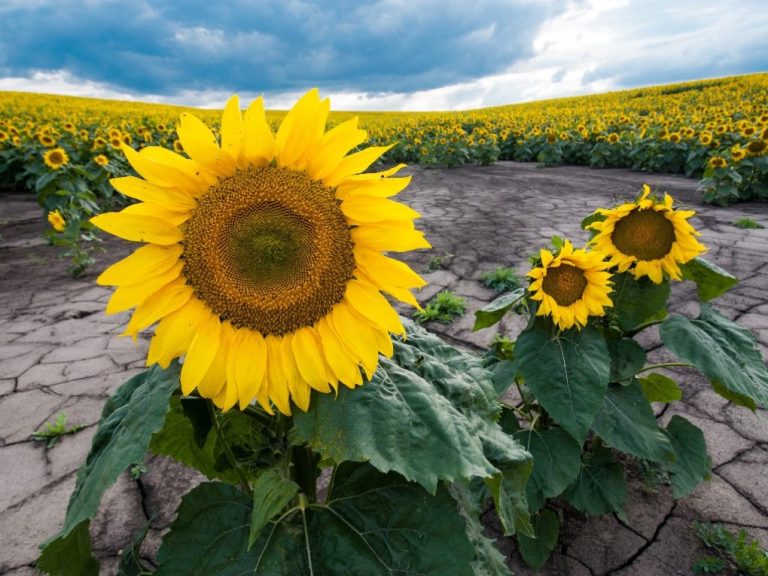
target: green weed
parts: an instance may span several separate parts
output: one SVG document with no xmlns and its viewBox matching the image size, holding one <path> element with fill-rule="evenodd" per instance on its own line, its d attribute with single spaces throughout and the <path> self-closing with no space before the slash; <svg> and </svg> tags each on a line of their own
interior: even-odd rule
<svg viewBox="0 0 768 576">
<path fill-rule="evenodd" d="M 739 228 L 744 229 L 762 229 L 766 227 L 750 218 L 742 218 L 733 222 L 733 225 Z"/>
<path fill-rule="evenodd" d="M 693 566 L 694 574 L 734 574 L 738 576 L 765 576 L 768 572 L 768 552 L 760 547 L 758 542 L 749 538 L 745 530 L 741 529 L 737 535 L 723 526 L 716 524 L 695 522 L 694 527 L 696 534 L 705 546 L 714 552 L 717 556 L 706 556 L 696 561 Z"/>
<path fill-rule="evenodd" d="M 512 291 L 520 286 L 521 279 L 512 268 L 498 267 L 482 274 L 481 279 L 484 285 L 498 293 Z"/>
<path fill-rule="evenodd" d="M 432 321 L 437 321 L 445 324 L 449 324 L 456 318 L 464 314 L 466 306 L 465 299 L 448 290 L 442 290 L 434 296 L 422 310 L 414 313 L 413 318 L 418 323 L 422 323 Z"/>
<path fill-rule="evenodd" d="M 61 437 L 67 435 L 76 433 L 84 427 L 81 425 L 76 425 L 67 427 L 67 415 L 59 412 L 54 423 L 46 423 L 44 427 L 32 434 L 31 438 L 36 441 L 46 442 L 46 448 L 52 448 Z"/>
</svg>

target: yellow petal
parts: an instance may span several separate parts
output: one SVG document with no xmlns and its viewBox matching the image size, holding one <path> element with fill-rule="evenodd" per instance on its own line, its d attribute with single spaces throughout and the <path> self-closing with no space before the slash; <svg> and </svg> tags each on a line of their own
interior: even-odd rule
<svg viewBox="0 0 768 576">
<path fill-rule="evenodd" d="M 408 186 L 412 178 L 411 176 L 396 178 L 385 178 L 369 179 L 359 182 L 349 179 L 343 182 L 337 189 L 337 196 L 343 198 L 347 196 L 363 195 L 380 197 L 384 198 L 393 196 L 399 193 Z"/>
<path fill-rule="evenodd" d="M 111 212 L 101 214 L 91 218 L 90 222 L 106 232 L 127 240 L 139 242 L 145 242 L 162 245 L 171 245 L 180 242 L 184 237 L 181 230 L 165 220 L 149 216 Z"/>
<path fill-rule="evenodd" d="M 175 153 L 167 148 L 156 146 L 147 146 L 140 151 L 140 155 L 158 164 L 175 171 L 177 175 L 174 185 L 179 186 L 186 186 L 197 195 L 201 194 L 218 181 L 217 177 L 209 171 L 205 169 L 204 165 Z"/>
<path fill-rule="evenodd" d="M 375 251 L 403 252 L 423 248 L 431 248 L 429 242 L 424 238 L 423 233 L 412 228 L 412 221 L 408 220 L 389 222 L 379 222 L 375 224 L 368 224 L 351 229 L 351 236 L 355 245 Z"/>
<path fill-rule="evenodd" d="M 358 267 L 355 272 L 355 276 L 362 281 L 367 283 L 392 296 L 398 300 L 421 310 L 421 306 L 411 292 L 406 288 L 398 286 L 388 283 L 373 279 L 367 275 L 365 271 Z"/>
<path fill-rule="evenodd" d="M 274 157 L 275 153 L 275 145 L 274 136 L 268 123 L 266 121 L 263 99 L 261 96 L 254 100 L 246 111 L 244 117 L 244 147 L 243 151 L 246 162 L 257 165 L 261 165 L 269 163 Z"/>
<path fill-rule="evenodd" d="M 309 161 L 306 170 L 312 179 L 320 180 L 335 170 L 341 160 L 349 151 L 365 141 L 368 132 L 357 128 L 359 118 L 355 117 L 337 126 L 325 134 L 318 148 Z"/>
<path fill-rule="evenodd" d="M 198 385 L 208 370 L 218 350 L 220 342 L 221 322 L 216 314 L 212 314 L 198 326 L 183 364 L 180 379 L 182 392 L 186 395 L 190 394 Z"/>
<path fill-rule="evenodd" d="M 346 157 L 341 161 L 333 172 L 323 179 L 323 183 L 329 187 L 334 187 L 338 186 L 348 177 L 361 173 L 395 145 L 395 143 L 388 146 L 372 146 Z"/>
<path fill-rule="evenodd" d="M 292 346 L 292 351 L 302 378 L 310 387 L 325 393 L 330 391 L 330 379 L 327 374 L 320 346 L 319 338 L 312 327 L 303 327 L 294 332 L 291 342 Z"/>
<path fill-rule="evenodd" d="M 298 169 L 302 169 L 304 161 L 316 148 L 323 136 L 325 124 L 330 107 L 329 99 L 320 102 L 318 89 L 314 88 L 301 97 L 284 118 L 278 130 L 275 140 L 277 166 Z"/>
<path fill-rule="evenodd" d="M 419 288 L 424 286 L 428 283 L 423 279 L 405 263 L 388 257 L 380 253 L 360 247 L 355 249 L 354 254 L 357 265 L 364 270 L 367 276 L 374 280 L 373 285 L 378 285 L 379 280 L 383 283 L 390 284 L 406 288 Z"/>
<path fill-rule="evenodd" d="M 369 379 L 371 378 L 376 368 L 378 360 L 378 344 L 371 328 L 363 321 L 357 319 L 346 304 L 342 303 L 336 305 L 329 314 L 330 323 L 344 348 L 360 361 Z"/>
<path fill-rule="evenodd" d="M 196 207 L 196 203 L 193 197 L 185 192 L 176 188 L 159 186 L 137 177 L 133 176 L 125 176 L 127 177 L 114 178 L 110 180 L 110 184 L 118 191 L 128 197 L 144 202 L 149 202 L 155 204 L 164 206 L 169 209 L 178 211 L 187 210 L 191 210 Z"/>
<path fill-rule="evenodd" d="M 236 164 L 242 166 L 241 161 L 243 155 L 244 129 L 242 116 L 239 104 L 239 98 L 234 94 L 228 101 L 225 107 L 222 119 L 221 130 L 221 148 L 223 153 L 228 156 L 233 165 Z"/>
<path fill-rule="evenodd" d="M 198 390 L 201 396 L 205 398 L 213 399 L 221 395 L 224 390 L 226 379 L 227 359 L 230 342 L 234 333 L 234 329 L 229 322 L 224 321 L 221 325 L 220 344 L 211 364 L 204 376 L 198 384 Z"/>
<path fill-rule="evenodd" d="M 190 210 L 177 211 L 169 209 L 165 206 L 144 202 L 128 206 L 119 213 L 123 215 L 140 216 L 145 216 L 154 218 L 158 218 L 167 222 L 174 226 L 178 227 L 189 219 L 192 214 Z"/>
<path fill-rule="evenodd" d="M 382 329 L 388 332 L 398 334 L 405 334 L 404 329 L 397 313 L 377 289 L 356 280 L 351 280 L 347 284 L 344 301 L 370 323 L 371 327 Z"/>
<path fill-rule="evenodd" d="M 184 279 L 180 278 L 162 288 L 137 306 L 123 334 L 132 336 L 135 340 L 137 333 L 143 330 L 179 308 L 188 302 L 193 295 L 193 289 L 187 285 Z"/>
<path fill-rule="evenodd" d="M 100 285 L 112 285 L 131 284 L 140 282 L 149 275 L 156 275 L 170 269 L 179 259 L 183 250 L 181 245 L 162 246 L 149 244 L 139 248 L 130 255 L 114 264 L 101 273 L 95 282 Z"/>
<path fill-rule="evenodd" d="M 298 360 L 294 355 L 293 346 L 292 344 L 294 333 L 288 333 L 283 336 L 281 344 L 281 353 L 283 372 L 293 401 L 301 410 L 306 412 L 309 406 L 311 390 L 302 377 L 298 365 Z"/>
<path fill-rule="evenodd" d="M 291 412 L 289 397 L 289 391 L 283 369 L 282 352 L 282 339 L 270 334 L 265 337 L 266 346 L 268 355 L 267 364 L 267 380 L 269 396 L 272 401 L 281 413 L 289 416 Z"/>
<path fill-rule="evenodd" d="M 124 311 L 141 303 L 165 286 L 178 278 L 181 273 L 183 263 L 179 261 L 168 270 L 158 275 L 139 280 L 137 283 L 121 285 L 115 290 L 107 304 L 105 311 L 108 315 Z"/>
<path fill-rule="evenodd" d="M 317 330 L 322 347 L 324 356 L 338 380 L 349 388 L 353 388 L 362 383 L 362 376 L 359 369 L 357 359 L 353 357 L 345 350 L 340 341 L 327 316 L 326 316 L 317 321 Z"/>
<path fill-rule="evenodd" d="M 356 195 L 351 195 L 342 200 L 341 209 L 351 223 L 358 224 L 391 220 L 404 220 L 418 218 L 421 214 L 404 204 L 384 198 L 380 198 L 372 196 Z"/>
<path fill-rule="evenodd" d="M 185 153 L 189 155 L 192 159 L 208 167 L 215 167 L 219 161 L 221 155 L 221 151 L 216 138 L 213 132 L 207 125 L 194 115 L 189 113 L 183 113 L 180 117 L 180 121 L 177 127 L 177 133 Z"/>
<path fill-rule="evenodd" d="M 267 351 L 264 339 L 260 333 L 249 329 L 241 328 L 242 336 L 235 372 L 240 407 L 242 411 L 256 397 L 264 384 L 264 379 L 267 368 Z"/>
<path fill-rule="evenodd" d="M 147 358 L 147 367 L 157 363 L 163 368 L 167 368 L 172 360 L 184 354 L 188 350 L 198 325 L 211 313 L 203 303 L 193 297 L 188 303 L 161 320 L 156 329 L 151 342 Z"/>
</svg>

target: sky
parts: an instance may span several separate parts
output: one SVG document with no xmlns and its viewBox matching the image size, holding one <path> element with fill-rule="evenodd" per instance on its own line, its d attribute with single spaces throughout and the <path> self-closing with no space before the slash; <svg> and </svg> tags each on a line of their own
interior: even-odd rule
<svg viewBox="0 0 768 576">
<path fill-rule="evenodd" d="M 335 1 L 273 0 L 0 0 L 0 89 L 158 102 L 218 108 L 235 92 L 245 101 L 263 93 L 268 108 L 287 108 L 310 87 L 318 87 L 336 110 L 459 110 L 697 79 L 768 71 L 768 0 L 649 0 L 339 0 Z"/>
</svg>

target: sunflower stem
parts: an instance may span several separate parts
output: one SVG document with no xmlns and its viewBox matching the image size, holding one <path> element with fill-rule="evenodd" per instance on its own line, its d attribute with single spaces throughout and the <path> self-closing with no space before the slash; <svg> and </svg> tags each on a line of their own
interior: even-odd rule
<svg viewBox="0 0 768 576">
<path fill-rule="evenodd" d="M 251 488 L 247 478 L 239 465 L 223 432 L 219 415 L 213 404 L 210 400 L 206 400 L 208 407 L 210 416 L 215 425 L 217 435 L 222 445 L 227 459 L 232 467 L 236 472 L 239 478 L 242 490 L 247 494 L 251 494 Z"/>
<path fill-rule="evenodd" d="M 633 337 L 640 332 L 646 329 L 655 325 L 661 324 L 665 320 L 655 320 L 650 322 L 649 322 L 638 327 L 630 331 L 625 333 L 625 336 L 629 337 Z"/>
<path fill-rule="evenodd" d="M 663 363 L 659 363 L 646 366 L 639 370 L 635 375 L 637 375 L 654 369 L 668 367 L 693 367 L 693 365 L 689 363 L 683 362 L 667 362 Z"/>
</svg>

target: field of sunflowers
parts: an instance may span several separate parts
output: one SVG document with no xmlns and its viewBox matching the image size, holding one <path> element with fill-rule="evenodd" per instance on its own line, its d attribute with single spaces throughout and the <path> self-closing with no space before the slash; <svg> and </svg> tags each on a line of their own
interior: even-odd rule
<svg viewBox="0 0 768 576">
<path fill-rule="evenodd" d="M 768 199 L 768 73 L 628 90 L 598 95 L 558 99 L 459 112 L 399 113 L 367 113 L 331 112 L 330 126 L 357 115 L 372 145 L 396 145 L 383 157 L 387 163 L 403 162 L 428 167 L 459 165 L 465 163 L 491 164 L 499 160 L 533 161 L 545 165 L 586 165 L 598 168 L 621 167 L 654 172 L 680 173 L 699 179 L 704 201 L 721 204 L 748 199 Z M 90 263 L 89 253 L 96 238 L 88 218 L 128 202 L 108 184 L 111 177 L 133 174 L 120 147 L 123 143 L 139 148 L 152 145 L 183 152 L 175 131 L 180 113 L 191 110 L 172 106 L 9 92 L 0 92 L 0 188 L 27 189 L 35 195 L 51 221 L 50 240 L 66 248 L 76 276 Z M 209 125 L 217 125 L 221 111 L 194 109 L 194 113 Z M 275 128 L 286 112 L 269 111 L 266 118 Z"/>
</svg>

